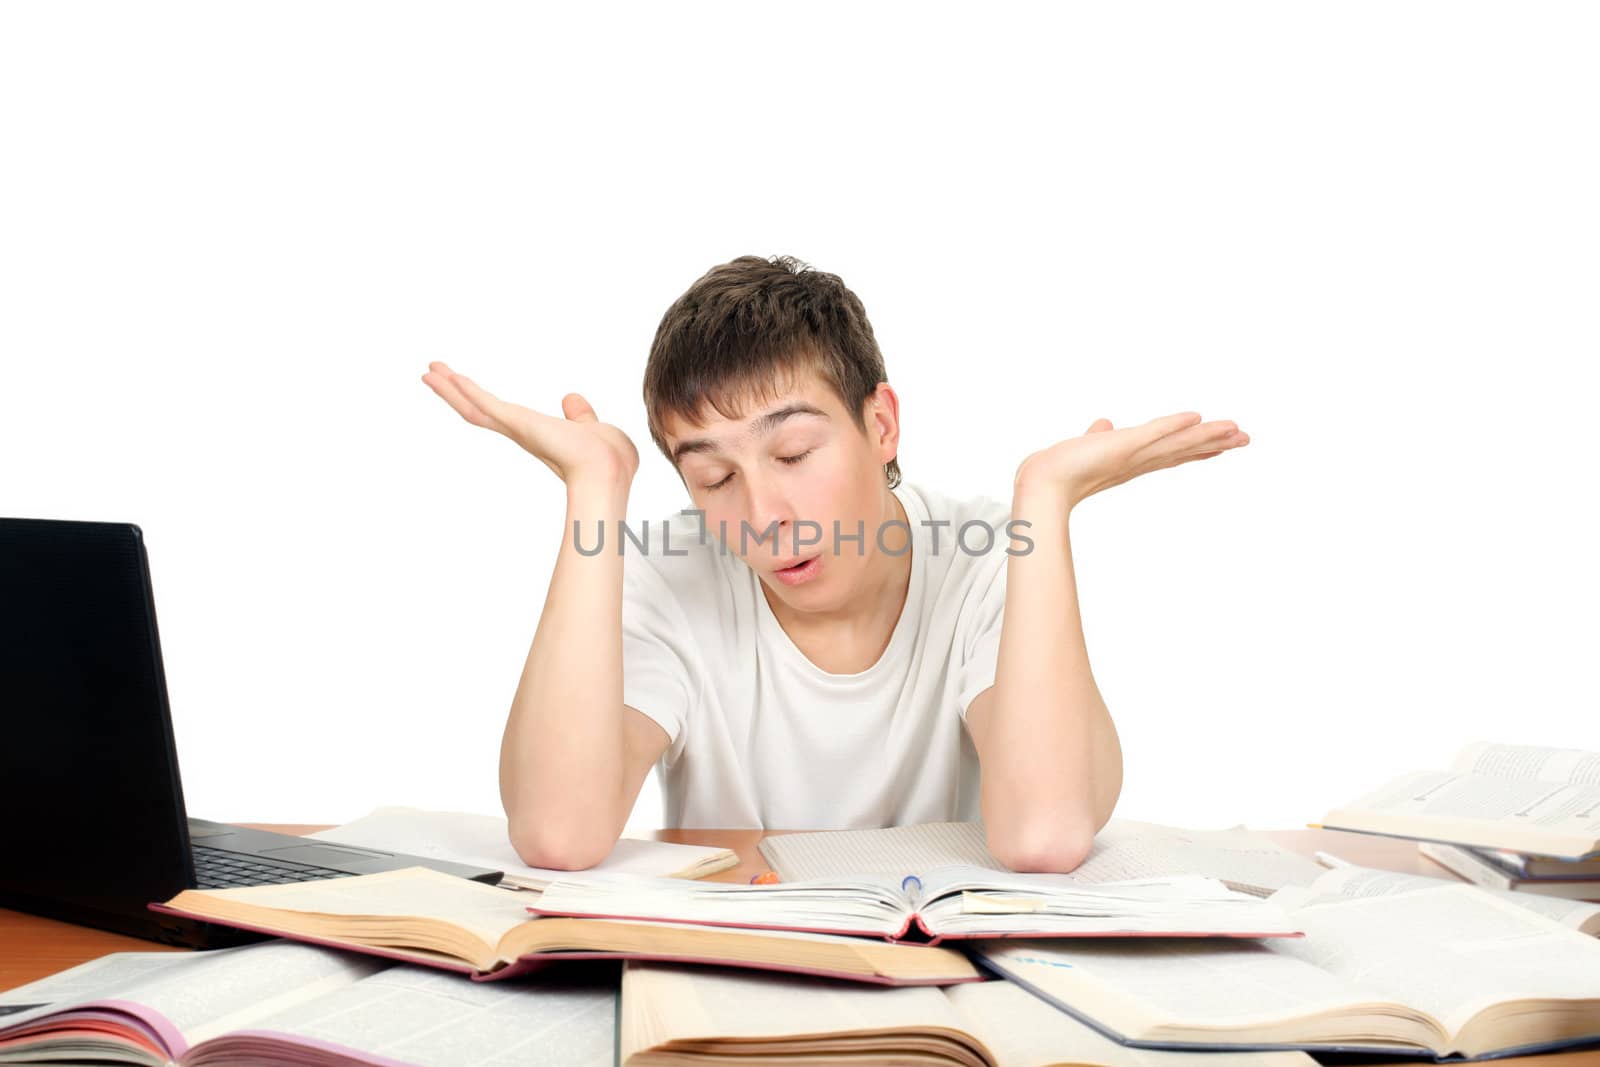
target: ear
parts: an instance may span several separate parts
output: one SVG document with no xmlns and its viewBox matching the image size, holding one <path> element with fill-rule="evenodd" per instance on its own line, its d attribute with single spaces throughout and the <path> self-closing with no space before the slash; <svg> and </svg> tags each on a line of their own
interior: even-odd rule
<svg viewBox="0 0 1600 1067">
<path fill-rule="evenodd" d="M 875 391 L 865 402 L 865 428 L 869 441 L 879 452 L 879 463 L 885 463 L 897 457 L 900 437 L 900 426 L 898 396 L 888 382 L 879 382 Z"/>
</svg>

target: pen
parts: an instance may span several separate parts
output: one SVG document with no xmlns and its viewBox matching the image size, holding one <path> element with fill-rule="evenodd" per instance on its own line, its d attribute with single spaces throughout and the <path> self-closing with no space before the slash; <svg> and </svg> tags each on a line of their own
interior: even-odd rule
<svg viewBox="0 0 1600 1067">
<path fill-rule="evenodd" d="M 1325 867 L 1332 868 L 1339 868 L 1357 866 L 1355 864 L 1340 858 L 1330 853 L 1318 850 L 1314 852 L 1314 858 Z"/>
</svg>

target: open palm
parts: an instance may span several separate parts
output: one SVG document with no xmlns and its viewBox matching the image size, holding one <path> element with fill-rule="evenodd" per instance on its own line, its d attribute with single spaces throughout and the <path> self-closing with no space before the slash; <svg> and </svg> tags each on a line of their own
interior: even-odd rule
<svg viewBox="0 0 1600 1067">
<path fill-rule="evenodd" d="M 622 429 L 599 421 L 591 405 L 578 393 L 568 393 L 562 398 L 563 419 L 501 400 L 443 363 L 435 360 L 421 379 L 469 423 L 503 434 L 543 462 L 567 484 L 590 478 L 630 483 L 639 465 L 638 451 Z"/>
<path fill-rule="evenodd" d="M 1031 455 L 1018 467 L 1017 482 L 1040 481 L 1065 488 L 1074 502 L 1151 471 L 1216 456 L 1222 452 L 1248 444 L 1250 438 L 1230 420 L 1202 422 L 1199 413 L 1185 412 L 1158 418 L 1141 425 L 1117 430 L 1108 419 L 1097 419 L 1084 435 L 1062 441 Z"/>
</svg>

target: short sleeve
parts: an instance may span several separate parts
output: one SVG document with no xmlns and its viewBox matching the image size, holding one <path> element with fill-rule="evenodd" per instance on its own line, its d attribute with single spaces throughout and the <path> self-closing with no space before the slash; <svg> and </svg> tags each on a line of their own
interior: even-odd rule
<svg viewBox="0 0 1600 1067">
<path fill-rule="evenodd" d="M 1008 556 L 1005 551 L 998 549 L 975 559 L 969 592 L 958 615 L 954 650 L 959 655 L 956 687 L 960 717 L 964 724 L 971 701 L 994 683 L 1004 613 Z"/>
<path fill-rule="evenodd" d="M 651 718 L 666 732 L 671 742 L 663 757 L 667 767 L 676 762 L 684 747 L 694 687 L 689 627 L 668 583 L 640 556 L 628 557 L 625 553 L 622 612 L 623 703 Z"/>
</svg>

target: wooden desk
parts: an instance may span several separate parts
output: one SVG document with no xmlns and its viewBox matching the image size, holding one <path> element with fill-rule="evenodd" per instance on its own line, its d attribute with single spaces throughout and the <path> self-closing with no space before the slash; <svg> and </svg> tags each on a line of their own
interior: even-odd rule
<svg viewBox="0 0 1600 1067">
<path fill-rule="evenodd" d="M 109 953 L 123 951 L 184 951 L 142 940 L 0 909 L 0 992 Z M 1336 831 L 1308 829 L 1264 832 L 1280 844 L 1308 856 L 1319 849 L 1363 866 L 1441 877 L 1453 877 L 1450 872 L 1419 855 L 1413 842 Z M 739 854 L 740 865 L 706 879 L 711 881 L 742 882 L 768 869 L 756 848 L 764 833 L 756 830 L 661 830 L 649 835 L 658 840 L 729 848 Z M 1493 1062 L 1510 1067 L 1600 1067 L 1600 1050 L 1501 1059 Z M 248 824 L 263 829 L 298 835 L 328 828 L 320 825 Z M 1352 1062 L 1347 1056 L 1332 1062 Z"/>
</svg>

